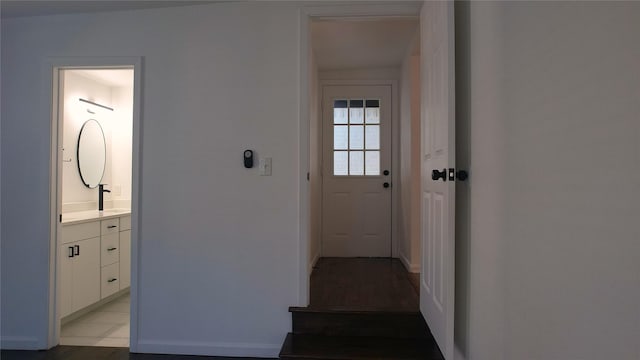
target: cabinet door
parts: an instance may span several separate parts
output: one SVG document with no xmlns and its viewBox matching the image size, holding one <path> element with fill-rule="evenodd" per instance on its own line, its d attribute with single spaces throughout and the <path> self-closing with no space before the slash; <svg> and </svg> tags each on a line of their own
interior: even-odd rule
<svg viewBox="0 0 640 360">
<path fill-rule="evenodd" d="M 100 237 L 75 242 L 71 245 L 77 246 L 76 251 L 76 255 L 71 259 L 73 260 L 72 311 L 76 311 L 100 300 Z"/>
<path fill-rule="evenodd" d="M 120 258 L 119 262 L 120 270 L 120 290 L 124 289 L 130 286 L 130 280 L 131 258 L 131 230 L 120 232 Z"/>
<path fill-rule="evenodd" d="M 72 313 L 72 299 L 73 277 L 72 273 L 73 269 L 73 259 L 72 255 L 73 247 L 73 242 L 68 244 L 59 245 L 59 253 L 58 253 L 60 277 L 59 279 L 60 283 L 60 287 L 58 291 L 60 304 L 59 305 L 60 316 L 63 317 Z"/>
</svg>

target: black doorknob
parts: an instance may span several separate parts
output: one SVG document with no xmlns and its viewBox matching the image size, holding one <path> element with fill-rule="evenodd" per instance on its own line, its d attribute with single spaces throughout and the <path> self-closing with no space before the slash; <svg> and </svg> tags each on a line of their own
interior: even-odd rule
<svg viewBox="0 0 640 360">
<path fill-rule="evenodd" d="M 384 188 L 389 188 L 390 184 L 388 182 L 384 182 L 383 185 Z"/>
<path fill-rule="evenodd" d="M 446 169 L 444 169 L 441 171 L 440 171 L 436 169 L 432 170 L 432 176 L 431 174 L 432 180 L 435 180 L 442 179 L 442 181 L 446 181 L 446 173 L 447 175 Z"/>
<path fill-rule="evenodd" d="M 457 179 L 461 181 L 463 181 L 467 180 L 468 176 L 468 175 L 467 171 L 463 170 L 458 170 L 456 174 Z"/>
<path fill-rule="evenodd" d="M 387 174 L 388 176 L 390 172 L 389 171 L 389 170 L 384 170 L 383 173 L 383 175 L 387 176 Z"/>
</svg>

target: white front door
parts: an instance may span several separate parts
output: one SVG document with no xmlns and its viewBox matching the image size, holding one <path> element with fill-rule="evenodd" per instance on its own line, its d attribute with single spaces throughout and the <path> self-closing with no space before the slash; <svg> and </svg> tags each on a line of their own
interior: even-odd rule
<svg viewBox="0 0 640 360">
<path fill-rule="evenodd" d="M 455 246 L 454 219 L 455 187 L 448 169 L 455 167 L 455 115 L 454 82 L 455 78 L 454 57 L 454 14 L 453 1 L 425 1 L 421 13 L 421 45 L 422 77 L 421 81 L 423 101 L 421 107 L 422 137 L 422 247 L 420 293 L 420 309 L 432 332 L 434 337 L 446 359 L 453 359 L 454 344 L 453 339 L 454 312 Z M 434 170 L 441 176 L 436 181 L 432 177 Z"/>
<path fill-rule="evenodd" d="M 330 85 L 323 87 L 323 156 L 322 255 L 329 257 L 391 257 L 391 85 L 357 86 Z"/>
</svg>

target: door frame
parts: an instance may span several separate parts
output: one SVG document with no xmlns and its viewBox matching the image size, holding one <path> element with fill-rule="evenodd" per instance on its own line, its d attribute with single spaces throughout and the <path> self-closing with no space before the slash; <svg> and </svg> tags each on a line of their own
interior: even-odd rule
<svg viewBox="0 0 640 360">
<path fill-rule="evenodd" d="M 391 258 L 398 257 L 398 222 L 395 217 L 398 213 L 399 189 L 397 186 L 393 187 L 394 181 L 399 181 L 400 161 L 399 155 L 400 133 L 399 129 L 400 109 L 398 96 L 399 94 L 399 80 L 348 80 L 319 80 L 320 112 L 319 116 L 323 124 L 323 115 L 324 109 L 322 105 L 324 97 L 324 86 L 390 86 L 391 88 L 391 155 L 391 175 L 390 179 L 391 185 Z M 324 149 L 321 150 L 319 167 L 322 169 L 324 164 Z M 324 219 L 322 217 L 323 212 L 320 208 L 320 229 L 322 229 Z M 319 188 L 324 199 L 324 189 L 322 181 Z M 321 134 L 321 138 L 324 139 L 324 124 L 320 128 Z M 322 256 L 322 242 L 320 248 L 320 256 Z M 325 206 L 324 201 L 322 201 L 320 207 Z M 319 240 L 322 241 L 322 235 Z"/>
<path fill-rule="evenodd" d="M 299 166 L 298 170 L 299 188 L 299 212 L 298 271 L 298 291 L 297 306 L 309 306 L 309 301 L 311 266 L 311 259 L 309 255 L 310 241 L 310 200 L 311 196 L 309 183 L 307 176 L 310 170 L 310 120 L 309 116 L 310 106 L 310 98 L 309 85 L 311 81 L 309 74 L 311 35 L 310 25 L 313 18 L 322 17 L 351 17 L 355 18 L 396 16 L 403 17 L 419 17 L 423 2 L 411 4 L 406 3 L 398 4 L 365 4 L 314 6 L 300 8 L 299 14 L 299 90 Z"/>
<path fill-rule="evenodd" d="M 63 119 L 58 106 L 60 97 L 60 71 L 68 69 L 119 69 L 126 68 L 133 69 L 134 74 L 133 103 L 132 170 L 131 199 L 131 280 L 130 288 L 131 300 L 130 329 L 130 351 L 135 351 L 137 347 L 138 331 L 139 275 L 140 206 L 141 143 L 142 135 L 141 107 L 142 95 L 142 77 L 143 57 L 49 57 L 46 62 L 44 68 L 46 106 L 50 114 L 51 119 L 50 126 L 51 146 L 50 151 L 50 197 L 49 288 L 48 325 L 47 347 L 51 348 L 59 343 L 60 319 L 58 315 L 58 305 L 60 300 L 58 289 L 60 283 L 59 262 L 57 261 L 58 239 L 61 235 L 62 226 L 58 219 L 61 213 L 62 163 L 62 154 L 61 149 L 63 133 L 61 123 Z"/>
</svg>

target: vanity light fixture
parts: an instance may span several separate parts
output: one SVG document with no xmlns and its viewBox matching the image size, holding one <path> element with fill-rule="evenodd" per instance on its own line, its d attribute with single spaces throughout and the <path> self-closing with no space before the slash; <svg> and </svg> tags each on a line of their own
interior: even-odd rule
<svg viewBox="0 0 640 360">
<path fill-rule="evenodd" d="M 114 111 L 114 109 L 110 107 L 100 104 L 96 103 L 92 101 L 81 98 L 79 98 L 79 101 L 90 104 L 96 106 L 112 111 Z"/>
</svg>

